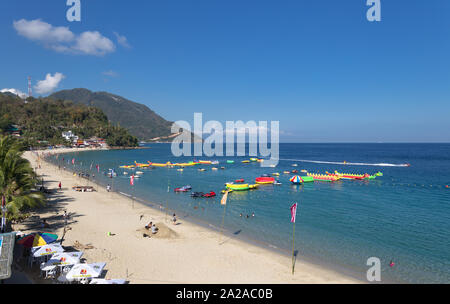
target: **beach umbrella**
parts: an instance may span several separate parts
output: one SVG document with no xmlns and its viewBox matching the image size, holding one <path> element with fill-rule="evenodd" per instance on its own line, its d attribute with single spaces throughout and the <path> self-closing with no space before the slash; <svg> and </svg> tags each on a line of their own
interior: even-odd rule
<svg viewBox="0 0 450 304">
<path fill-rule="evenodd" d="M 19 239 L 17 243 L 24 246 L 25 247 L 29 248 L 42 246 L 56 242 L 58 238 L 58 236 L 54 234 L 47 233 L 43 233 L 39 232 L 40 233 L 35 233 L 27 235 L 20 239 Z"/>
<path fill-rule="evenodd" d="M 69 252 L 71 253 L 65 252 L 58 252 L 60 253 L 55 253 L 51 258 L 43 267 L 44 268 L 48 266 L 58 266 L 73 265 L 78 264 L 80 263 L 80 259 L 83 254 L 83 252 Z"/>
<path fill-rule="evenodd" d="M 92 278 L 96 278 L 100 276 L 103 270 L 106 265 L 106 263 L 96 263 L 92 264 L 77 264 L 67 273 L 66 278 L 70 280 L 73 279 Z"/>
<path fill-rule="evenodd" d="M 300 176 L 293 176 L 290 180 L 292 183 L 296 184 L 300 184 L 304 181 L 303 180 Z"/>
<path fill-rule="evenodd" d="M 108 285 L 115 284 L 126 284 L 126 280 L 122 279 L 114 279 L 110 280 L 102 279 L 94 279 L 88 284 L 100 284 L 105 285 L 110 284 Z"/>
<path fill-rule="evenodd" d="M 57 253 L 61 253 L 65 251 L 61 245 L 62 244 L 48 244 L 50 245 L 46 245 L 39 247 L 33 247 L 32 250 L 32 255 L 35 257 L 39 257 L 53 255 Z"/>
</svg>

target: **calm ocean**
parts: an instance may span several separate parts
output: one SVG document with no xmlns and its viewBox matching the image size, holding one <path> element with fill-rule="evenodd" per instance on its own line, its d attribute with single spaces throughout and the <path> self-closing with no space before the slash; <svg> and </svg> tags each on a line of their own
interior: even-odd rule
<svg viewBox="0 0 450 304">
<path fill-rule="evenodd" d="M 129 179 L 118 166 L 149 161 L 160 163 L 191 161 L 195 158 L 176 158 L 172 156 L 169 144 L 149 144 L 147 149 L 121 151 L 117 150 L 75 153 L 60 155 L 58 161 L 54 155 L 50 160 L 61 164 L 64 156 L 66 167 L 72 170 L 89 172 L 96 175 L 96 180 L 103 185 L 111 184 L 116 191 L 132 194 L 143 200 L 168 206 L 182 218 L 211 225 L 217 228 L 222 226 L 224 207 L 220 205 L 221 193 L 225 183 L 243 178 L 246 182 L 253 183 L 255 178 L 265 174 L 280 173 L 281 186 L 269 185 L 254 191 L 230 193 L 226 210 L 224 226 L 227 232 L 238 237 L 280 250 L 288 255 L 292 247 L 292 225 L 290 221 L 290 206 L 295 202 L 299 203 L 297 218 L 295 242 L 299 257 L 347 271 L 360 279 L 365 280 L 368 267 L 366 263 L 369 257 L 378 257 L 382 261 L 382 282 L 450 283 L 450 188 L 445 187 L 450 184 L 450 144 L 280 144 L 280 165 L 276 168 L 261 168 L 259 163 L 242 164 L 241 161 L 250 158 L 222 157 L 209 159 L 219 161 L 224 170 L 213 171 L 211 166 L 204 166 L 206 172 L 198 172 L 198 166 L 185 168 L 184 172 L 166 168 L 144 169 L 144 175 L 135 181 L 135 190 L 131 189 Z M 370 173 L 383 172 L 384 176 L 371 181 L 353 181 L 345 180 L 334 183 L 315 183 L 298 186 L 292 185 L 288 180 L 293 174 L 282 174 L 293 169 L 319 173 L 339 171 L 347 173 Z M 205 192 L 214 191 L 220 195 L 211 199 L 193 199 L 188 193 L 176 194 L 172 189 L 190 184 L 194 191 Z M 103 174 L 110 168 L 116 169 L 118 178 L 110 179 Z M 228 159 L 235 160 L 236 164 L 226 164 Z M 395 262 L 395 268 L 388 267 L 391 260 Z M 73 158 L 76 166 L 66 163 Z M 100 164 L 100 175 L 95 168 L 96 164 Z M 256 217 L 247 219 L 252 212 Z M 410 163 L 410 167 L 401 166 Z"/>
</svg>

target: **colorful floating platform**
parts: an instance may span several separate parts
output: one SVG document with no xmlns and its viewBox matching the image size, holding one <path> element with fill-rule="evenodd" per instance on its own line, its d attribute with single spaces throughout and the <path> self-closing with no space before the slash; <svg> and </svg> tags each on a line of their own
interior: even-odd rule
<svg viewBox="0 0 450 304">
<path fill-rule="evenodd" d="M 275 182 L 275 178 L 271 177 L 260 177 L 255 179 L 256 184 L 274 184 Z"/>
<path fill-rule="evenodd" d="M 308 173 L 307 176 L 310 177 L 311 177 L 315 180 L 313 181 L 317 181 L 334 182 L 340 180 L 340 177 L 327 175 L 317 174 Z"/>
</svg>

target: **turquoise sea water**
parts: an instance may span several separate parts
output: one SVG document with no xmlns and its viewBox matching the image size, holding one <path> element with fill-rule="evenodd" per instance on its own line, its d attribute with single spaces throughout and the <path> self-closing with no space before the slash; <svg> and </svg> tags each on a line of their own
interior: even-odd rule
<svg viewBox="0 0 450 304">
<path fill-rule="evenodd" d="M 133 194 L 147 202 L 159 203 L 172 209 L 182 218 L 221 227 L 225 211 L 224 228 L 232 235 L 257 242 L 266 246 L 275 247 L 288 254 L 292 247 L 292 227 L 289 207 L 295 202 L 299 203 L 297 218 L 295 247 L 300 257 L 343 269 L 365 281 L 367 267 L 366 262 L 369 257 L 378 257 L 382 261 L 382 282 L 441 283 L 450 283 L 450 189 L 445 186 L 450 184 L 450 144 L 280 144 L 280 165 L 276 168 L 261 168 L 259 163 L 242 164 L 241 161 L 250 158 L 236 157 L 198 158 L 206 160 L 219 160 L 224 170 L 213 171 L 211 166 L 204 166 L 206 172 L 198 172 L 198 166 L 187 168 L 182 172 L 166 168 L 144 169 L 143 177 L 135 180 L 135 190 L 131 189 L 129 179 L 118 166 L 140 162 L 182 162 L 194 160 L 194 157 L 174 158 L 171 153 L 169 144 L 148 144 L 149 149 L 117 151 L 99 151 L 66 154 L 49 160 L 62 165 L 63 156 L 66 168 L 79 172 L 83 171 L 96 175 L 96 180 L 104 185 L 111 184 L 115 191 Z M 337 171 L 356 173 L 375 173 L 381 170 L 385 175 L 372 181 L 353 181 L 345 180 L 334 183 L 313 183 L 302 186 L 292 185 L 288 180 L 293 174 L 282 174 L 295 169 L 321 173 Z M 254 191 L 230 193 L 226 209 L 220 205 L 221 192 L 225 183 L 242 178 L 252 184 L 257 176 L 279 172 L 282 186 L 268 185 Z M 215 191 L 219 196 L 211 199 L 196 199 L 185 193 L 175 194 L 172 189 L 190 184 L 194 191 L 204 192 Z M 116 169 L 118 178 L 110 179 L 103 174 L 110 168 Z M 76 159 L 75 166 L 66 162 L 72 158 Z M 235 160 L 236 164 L 226 164 L 227 159 Z M 256 217 L 247 219 L 245 215 L 254 213 Z M 392 259 L 396 264 L 393 269 L 388 264 Z M 95 168 L 96 164 L 100 164 L 100 175 Z M 410 163 L 410 167 L 401 166 Z M 131 206 L 124 204 L 124 209 Z"/>
</svg>

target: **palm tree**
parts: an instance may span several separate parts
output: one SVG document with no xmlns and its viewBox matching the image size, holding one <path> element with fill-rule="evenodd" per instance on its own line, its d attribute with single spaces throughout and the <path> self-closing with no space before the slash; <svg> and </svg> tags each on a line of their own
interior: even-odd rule
<svg viewBox="0 0 450 304">
<path fill-rule="evenodd" d="M 43 194 L 34 190 L 37 183 L 37 177 L 31 166 L 30 162 L 22 157 L 24 150 L 24 146 L 19 143 L 16 139 L 8 136 L 0 137 L 0 193 L 1 197 L 5 202 L 8 218 L 15 218 L 28 209 L 45 205 L 45 198 Z"/>
</svg>

